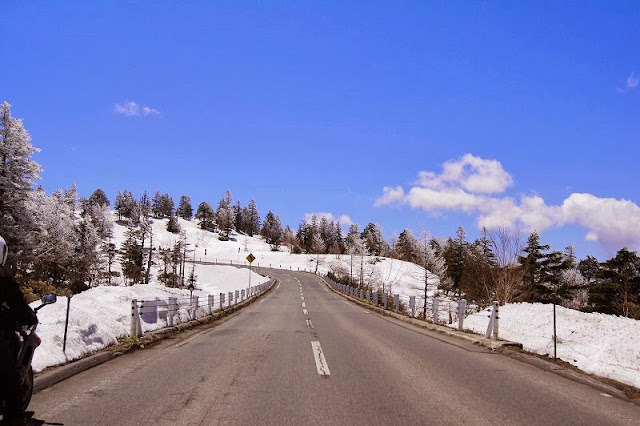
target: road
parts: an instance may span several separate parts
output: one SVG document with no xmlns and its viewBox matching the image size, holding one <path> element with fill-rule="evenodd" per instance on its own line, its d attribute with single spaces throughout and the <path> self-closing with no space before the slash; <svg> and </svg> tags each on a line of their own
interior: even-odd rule
<svg viewBox="0 0 640 426">
<path fill-rule="evenodd" d="M 478 346 L 379 316 L 332 293 L 312 274 L 278 271 L 272 274 L 280 280 L 278 287 L 264 298 L 214 326 L 188 332 L 144 350 L 125 355 L 75 376 L 34 395 L 30 408 L 33 424 L 96 425 L 134 425 L 285 424 L 300 425 L 323 424 L 340 425 L 405 424 L 596 425 L 640 423 L 640 407 Z"/>
</svg>

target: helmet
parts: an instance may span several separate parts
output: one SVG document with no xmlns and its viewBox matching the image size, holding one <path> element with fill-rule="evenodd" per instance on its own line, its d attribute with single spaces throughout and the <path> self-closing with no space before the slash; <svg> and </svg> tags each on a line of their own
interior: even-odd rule
<svg viewBox="0 0 640 426">
<path fill-rule="evenodd" d="M 0 236 L 0 266 L 4 266 L 7 259 L 8 253 L 8 247 L 3 237 Z"/>
</svg>

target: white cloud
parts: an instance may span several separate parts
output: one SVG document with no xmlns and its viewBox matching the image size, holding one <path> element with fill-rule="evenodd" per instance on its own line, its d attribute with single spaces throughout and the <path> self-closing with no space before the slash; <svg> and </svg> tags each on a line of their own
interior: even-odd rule
<svg viewBox="0 0 640 426">
<path fill-rule="evenodd" d="M 349 226 L 355 223 L 352 220 L 348 215 L 344 214 L 336 218 L 332 213 L 324 212 L 317 212 L 315 213 L 305 213 L 304 220 L 308 223 L 310 223 L 313 215 L 315 215 L 318 221 L 318 222 L 324 217 L 329 222 L 339 222 L 341 226 Z"/>
<path fill-rule="evenodd" d="M 627 78 L 625 82 L 625 87 L 621 89 L 619 88 L 616 90 L 620 93 L 626 93 L 633 90 L 637 89 L 640 84 L 640 78 L 636 77 L 635 73 L 631 73 Z"/>
<path fill-rule="evenodd" d="M 141 106 L 135 102 L 129 101 L 122 104 L 114 103 L 114 111 L 118 113 L 128 117 L 135 116 L 144 116 L 144 117 L 156 115 L 160 115 L 160 111 L 154 108 L 147 106 Z"/>
<path fill-rule="evenodd" d="M 557 206 L 547 205 L 544 199 L 537 195 L 522 195 L 519 200 L 506 196 L 492 196 L 486 195 L 490 190 L 496 192 L 512 184 L 511 177 L 497 160 L 485 160 L 468 154 L 459 160 L 446 162 L 440 175 L 430 172 L 420 172 L 415 186 L 406 191 L 401 186 L 393 187 L 384 187 L 382 195 L 376 199 L 374 205 L 407 204 L 413 208 L 435 213 L 446 211 L 462 212 L 477 215 L 476 220 L 478 227 L 486 227 L 490 229 L 501 227 L 518 227 L 528 231 L 536 230 L 540 232 L 550 228 L 573 224 L 586 228 L 585 240 L 596 241 L 606 247 L 618 249 L 626 245 L 635 249 L 640 248 L 640 207 L 632 201 L 598 197 L 591 194 L 573 193 Z M 465 170 L 468 165 L 471 169 L 471 173 Z"/>
<path fill-rule="evenodd" d="M 626 88 L 630 90 L 636 89 L 639 85 L 640 83 L 640 79 L 633 74 L 635 73 L 633 73 L 627 78 L 626 83 Z"/>
<path fill-rule="evenodd" d="M 404 198 L 404 191 L 402 187 L 399 186 L 394 188 L 388 187 L 383 187 L 383 195 L 379 197 L 374 201 L 374 205 L 377 206 L 392 204 L 398 202 L 403 202 Z"/>
<path fill-rule="evenodd" d="M 462 158 L 444 163 L 442 172 L 439 176 L 433 172 L 425 171 L 420 172 L 416 183 L 424 187 L 436 189 L 440 189 L 452 186 L 459 186 L 468 191 L 474 193 L 499 193 L 503 192 L 508 188 L 513 185 L 513 180 L 510 174 L 506 172 L 499 161 L 490 159 L 484 159 L 466 153 Z"/>
</svg>

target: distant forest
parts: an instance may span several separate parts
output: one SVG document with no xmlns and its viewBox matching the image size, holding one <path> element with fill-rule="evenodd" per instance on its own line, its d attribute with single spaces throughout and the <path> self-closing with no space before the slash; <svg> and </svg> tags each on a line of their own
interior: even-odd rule
<svg viewBox="0 0 640 426">
<path fill-rule="evenodd" d="M 11 249 L 7 265 L 21 284 L 27 298 L 32 301 L 47 292 L 76 293 L 96 285 L 110 283 L 115 274 L 111 269 L 115 262 L 120 263 L 126 284 L 149 283 L 151 265 L 160 266 L 159 280 L 167 286 L 180 286 L 195 278 L 186 276 L 187 241 L 179 237 L 174 247 L 158 248 L 154 247 L 150 221 L 154 218 L 167 218 L 167 230 L 181 235 L 178 218 L 195 221 L 201 229 L 216 233 L 220 240 L 228 240 L 232 232 L 253 236 L 260 235 L 275 250 L 286 245 L 292 253 L 333 254 L 391 257 L 420 265 L 439 276 L 441 289 L 452 297 L 462 297 L 483 304 L 496 300 L 502 303 L 519 302 L 555 302 L 569 308 L 590 312 L 598 312 L 640 319 L 640 259 L 637 253 L 625 247 L 619 250 L 613 258 L 602 262 L 591 256 L 578 261 L 571 246 L 559 252 L 542 243 L 536 231 L 526 235 L 511 229 L 482 230 L 482 237 L 468 242 L 461 226 L 454 237 L 434 238 L 425 231 L 416 236 L 408 229 L 386 241 L 379 225 L 370 222 L 361 231 L 358 225 L 352 223 L 344 236 L 341 224 L 318 216 L 302 219 L 295 232 L 288 226 L 283 227 L 278 215 L 270 211 L 262 218 L 254 199 L 244 206 L 227 191 L 214 208 L 211 203 L 201 202 L 194 211 L 189 195 L 181 195 L 176 207 L 173 197 L 158 190 L 150 197 L 146 192 L 136 197 L 126 189 L 118 193 L 113 203 L 119 221 L 128 227 L 125 242 L 118 248 L 112 241 L 113 225 L 111 212 L 112 204 L 103 190 L 97 189 L 86 199 L 78 197 L 75 185 L 67 190 L 59 190 L 50 195 L 34 184 L 39 177 L 40 167 L 30 156 L 39 150 L 31 145 L 31 138 L 20 120 L 11 116 L 11 106 L 5 101 L 0 106 L 0 233 Z"/>
</svg>

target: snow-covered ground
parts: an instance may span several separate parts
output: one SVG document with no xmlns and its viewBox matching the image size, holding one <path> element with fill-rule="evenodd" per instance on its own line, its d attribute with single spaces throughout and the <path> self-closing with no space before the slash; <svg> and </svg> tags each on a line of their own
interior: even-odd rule
<svg viewBox="0 0 640 426">
<path fill-rule="evenodd" d="M 640 321 L 616 316 L 596 313 L 585 313 L 556 306 L 557 349 L 557 357 L 573 365 L 586 372 L 612 379 L 640 388 L 640 345 L 636 339 L 640 334 Z M 553 304 L 514 303 L 500 307 L 499 338 L 522 343 L 525 350 L 535 353 L 552 357 L 554 352 L 553 333 Z M 482 334 L 486 332 L 489 320 L 486 312 L 467 316 L 464 323 L 466 329 Z"/>
<path fill-rule="evenodd" d="M 324 274 L 331 270 L 352 274 L 354 281 L 363 281 L 400 295 L 405 301 L 411 295 L 417 296 L 416 305 L 421 306 L 421 298 L 424 292 L 424 269 L 416 265 L 394 259 L 351 256 L 291 254 L 286 246 L 275 252 L 260 238 L 234 234 L 231 241 L 219 241 L 217 234 L 200 230 L 194 222 L 179 220 L 189 246 L 191 258 L 200 261 L 222 263 L 218 265 L 195 265 L 196 289 L 193 293 L 202 296 L 243 289 L 248 286 L 249 270 L 227 265 L 249 264 L 245 258 L 250 253 L 255 256 L 254 266 L 296 270 L 317 271 Z M 36 371 L 72 360 L 115 343 L 117 339 L 128 336 L 130 328 L 130 308 L 132 299 L 144 300 L 165 299 L 169 297 L 188 297 L 189 291 L 165 287 L 157 282 L 155 272 L 149 285 L 125 286 L 121 278 L 113 281 L 115 285 L 96 287 L 74 296 L 71 301 L 66 356 L 62 351 L 62 345 L 67 299 L 61 297 L 56 304 L 44 307 L 39 313 L 40 324 L 38 330 L 43 342 L 36 352 L 33 365 Z M 640 345 L 633 339 L 640 334 L 640 322 L 603 314 L 588 314 L 557 307 L 558 338 L 558 357 L 588 372 L 613 379 L 640 388 Z M 522 343 L 526 350 L 553 356 L 552 306 L 537 304 L 509 304 L 500 309 L 500 338 Z M 166 220 L 154 220 L 154 247 L 170 248 L 181 236 L 166 232 Z M 481 334 L 485 333 L 488 322 L 487 313 L 470 315 L 465 321 L 465 328 Z M 114 241 L 119 248 L 127 228 L 116 224 L 114 228 Z M 433 297 L 438 278 L 429 274 L 429 298 Z M 143 323 L 143 331 L 162 327 L 166 323 L 159 321 L 154 324 Z M 268 280 L 252 272 L 251 283 L 256 284 Z M 190 271 L 190 263 L 187 263 L 187 276 Z M 114 270 L 119 270 L 119 265 L 114 265 Z"/>
</svg>

